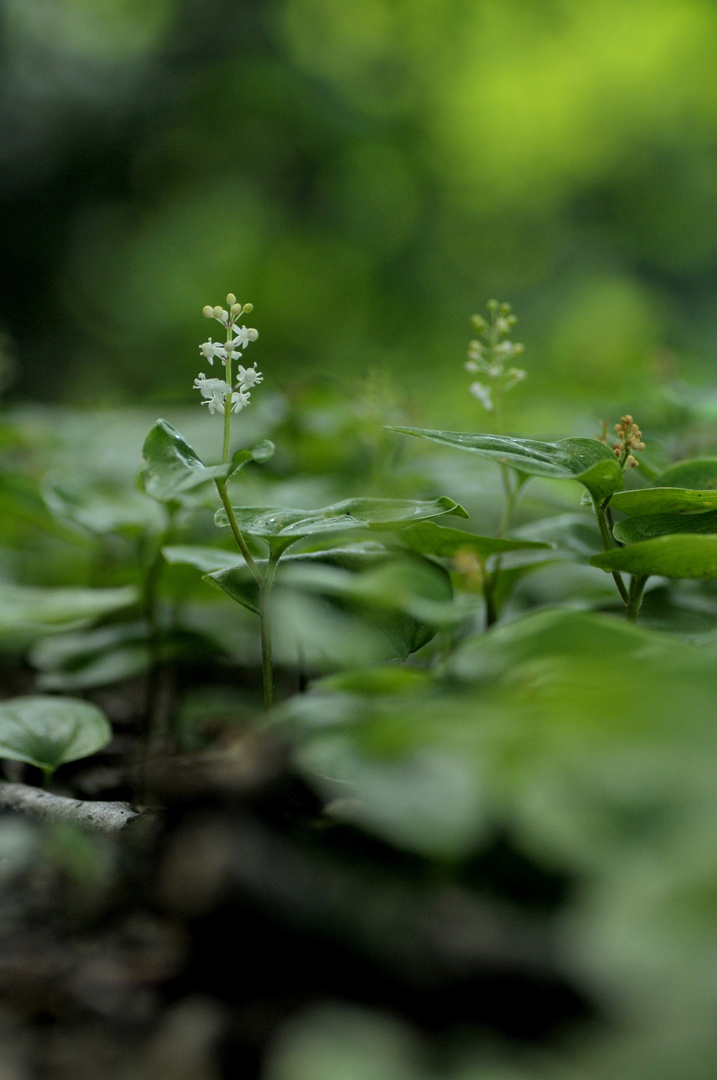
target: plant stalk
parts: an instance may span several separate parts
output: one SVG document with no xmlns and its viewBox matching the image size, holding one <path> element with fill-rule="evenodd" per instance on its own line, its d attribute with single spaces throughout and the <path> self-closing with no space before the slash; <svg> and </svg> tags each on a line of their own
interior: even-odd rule
<svg viewBox="0 0 717 1080">
<path fill-rule="evenodd" d="M 628 621 L 636 623 L 638 619 L 638 615 L 642 600 L 646 583 L 648 579 L 648 575 L 633 575 L 631 579 L 627 609 L 626 613 Z"/>
<path fill-rule="evenodd" d="M 263 689 L 264 695 L 264 709 L 269 710 L 273 704 L 273 676 L 270 602 L 275 573 L 280 554 L 272 552 L 269 557 L 264 578 L 260 587 L 259 600 L 261 635 Z"/>
<path fill-rule="evenodd" d="M 613 548 L 612 540 L 606 517 L 605 506 L 593 497 L 593 506 L 605 551 L 611 551 Z M 613 570 L 612 575 L 621 598 L 627 606 L 630 600 L 630 596 L 619 571 Z"/>
</svg>

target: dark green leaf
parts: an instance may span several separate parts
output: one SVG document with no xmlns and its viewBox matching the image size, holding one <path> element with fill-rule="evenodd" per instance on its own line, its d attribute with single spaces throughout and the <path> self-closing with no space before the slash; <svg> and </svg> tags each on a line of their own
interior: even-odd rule
<svg viewBox="0 0 717 1080">
<path fill-rule="evenodd" d="M 717 511 L 709 511 L 705 513 L 682 514 L 678 513 L 669 514 L 665 513 L 648 514 L 630 517 L 614 526 L 614 535 L 622 544 L 630 544 L 660 536 L 677 533 L 700 534 L 717 534 Z"/>
<path fill-rule="evenodd" d="M 407 427 L 389 427 L 388 430 L 411 435 L 447 446 L 468 451 L 506 465 L 524 474 L 559 479 L 575 479 L 582 483 L 596 499 L 604 499 L 623 487 L 623 475 L 614 453 L 607 445 L 596 439 L 574 438 L 551 443 L 493 435 L 453 432 Z"/>
</svg>

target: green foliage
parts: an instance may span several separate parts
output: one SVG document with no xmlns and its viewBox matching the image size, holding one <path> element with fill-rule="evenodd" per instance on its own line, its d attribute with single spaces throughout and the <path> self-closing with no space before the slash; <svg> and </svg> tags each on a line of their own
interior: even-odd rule
<svg viewBox="0 0 717 1080">
<path fill-rule="evenodd" d="M 81 700 L 48 696 L 28 696 L 0 702 L 0 756 L 32 764 L 50 775 L 62 764 L 94 754 L 108 744 L 111 737 L 111 728 L 104 714 L 96 707 Z"/>
<path fill-rule="evenodd" d="M 537 476 L 558 479 L 576 479 L 586 487 L 593 497 L 603 499 L 624 487 L 622 473 L 613 453 L 605 444 L 593 439 L 574 438 L 550 443 L 492 435 L 439 431 L 405 427 L 392 427 L 388 430 L 411 435 L 488 458 L 513 469 L 522 476 Z"/>
</svg>

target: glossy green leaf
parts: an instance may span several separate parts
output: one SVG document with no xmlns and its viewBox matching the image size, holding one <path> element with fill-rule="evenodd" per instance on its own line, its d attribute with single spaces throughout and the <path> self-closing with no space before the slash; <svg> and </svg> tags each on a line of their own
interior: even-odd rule
<svg viewBox="0 0 717 1080">
<path fill-rule="evenodd" d="M 488 537 L 480 536 L 456 529 L 439 525 L 431 521 L 425 521 L 402 530 L 398 536 L 400 544 L 420 553 L 445 558 L 453 558 L 459 551 L 471 551 L 482 564 L 491 556 L 519 551 L 544 551 L 550 549 L 550 544 L 524 539 Z"/>
<path fill-rule="evenodd" d="M 612 507 L 628 515 L 661 514 L 687 514 L 717 510 L 717 458 L 701 458 L 680 462 L 666 470 L 655 478 L 649 487 L 616 493 L 611 502 Z"/>
<path fill-rule="evenodd" d="M 552 442 L 546 442 L 493 435 L 454 432 L 407 427 L 389 427 L 388 430 L 413 436 L 476 454 L 506 465 L 523 474 L 558 479 L 575 479 L 584 485 L 596 499 L 604 499 L 623 487 L 623 475 L 613 451 L 605 444 L 596 439 L 575 438 Z"/>
<path fill-rule="evenodd" d="M 650 487 L 616 493 L 611 500 L 611 507 L 627 515 L 668 514 L 687 514 L 704 512 L 717 509 L 717 491 L 666 487 Z"/>
<path fill-rule="evenodd" d="M 27 762 L 51 773 L 60 765 L 95 753 L 107 745 L 112 735 L 111 728 L 104 714 L 95 706 L 81 700 L 51 696 L 36 695 L 11 699 L 0 703 L 0 757 Z"/>
<path fill-rule="evenodd" d="M 260 538 L 265 541 L 276 551 L 282 551 L 304 537 L 360 530 L 402 530 L 417 521 L 449 514 L 467 517 L 466 511 L 451 498 L 441 497 L 430 501 L 361 498 L 349 499 L 312 511 L 294 509 L 266 507 L 233 508 L 238 525 L 244 534 Z M 226 512 L 222 509 L 214 515 L 217 526 L 228 526 Z"/>
<path fill-rule="evenodd" d="M 630 544 L 660 536 L 676 533 L 701 534 L 717 534 L 717 511 L 710 511 L 703 513 L 682 514 L 678 513 L 662 513 L 646 514 L 627 518 L 615 526 L 613 531 L 616 538 L 623 544 Z"/>
<path fill-rule="evenodd" d="M 606 570 L 621 570 L 638 576 L 657 575 L 674 578 L 717 578 L 717 535 L 670 534 L 649 539 L 594 556 L 590 560 L 591 564 Z"/>
<path fill-rule="evenodd" d="M 264 462 L 274 453 L 274 445 L 266 439 L 251 450 L 238 450 L 227 465 L 206 466 L 180 433 L 166 421 L 159 419 L 148 434 L 143 447 L 144 460 L 140 474 L 145 491 L 160 502 L 181 502 L 183 497 L 200 486 L 214 480 L 231 478 L 249 461 Z"/>
</svg>

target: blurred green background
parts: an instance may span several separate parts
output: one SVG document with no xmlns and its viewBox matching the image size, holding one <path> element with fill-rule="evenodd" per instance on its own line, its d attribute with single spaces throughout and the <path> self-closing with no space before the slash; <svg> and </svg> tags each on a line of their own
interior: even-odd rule
<svg viewBox="0 0 717 1080">
<path fill-rule="evenodd" d="M 631 408 L 663 384 L 708 385 L 717 339 L 714 288 L 717 265 L 717 4 L 708 0 L 360 0 L 352 5 L 323 0 L 5 0 L 0 5 L 1 85 L 0 194 L 3 276 L 0 312 L 10 398 L 101 404 L 190 400 L 206 326 L 200 308 L 221 301 L 228 290 L 253 303 L 261 340 L 252 354 L 272 385 L 291 389 L 305 379 L 326 378 L 348 388 L 373 371 L 389 371 L 416 419 L 434 426 L 486 425 L 461 369 L 471 331 L 468 318 L 493 294 L 514 304 L 531 381 L 516 391 L 511 419 L 538 431 L 546 400 L 579 402 L 586 416 Z"/>
</svg>

